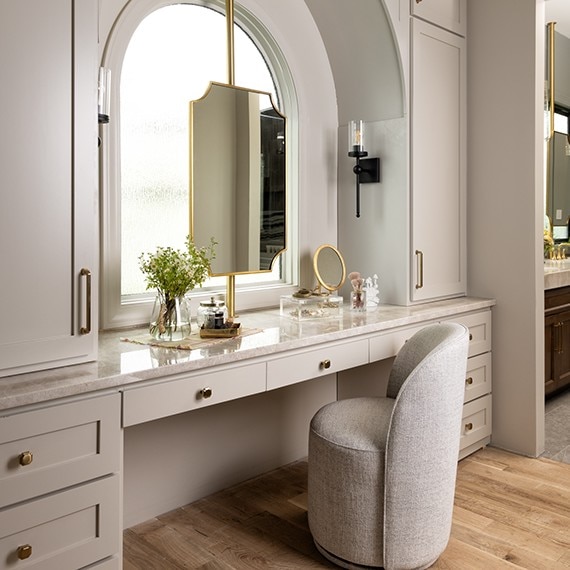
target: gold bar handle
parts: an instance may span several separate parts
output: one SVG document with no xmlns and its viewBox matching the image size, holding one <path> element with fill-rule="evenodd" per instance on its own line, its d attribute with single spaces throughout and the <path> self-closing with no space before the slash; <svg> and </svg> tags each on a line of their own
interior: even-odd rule
<svg viewBox="0 0 570 570">
<path fill-rule="evenodd" d="M 420 250 L 416 250 L 415 253 L 417 260 L 417 274 L 416 289 L 423 288 L 424 282 L 423 271 L 424 273 L 424 253 Z"/>
<path fill-rule="evenodd" d="M 563 353 L 563 322 L 559 322 L 554 325 L 555 340 L 554 345 L 555 345 L 554 350 L 558 355 Z"/>
<path fill-rule="evenodd" d="M 90 269 L 82 268 L 80 272 L 81 277 L 86 277 L 86 326 L 80 328 L 80 334 L 85 335 L 91 333 L 91 307 L 92 303 L 91 292 L 91 274 Z"/>
</svg>

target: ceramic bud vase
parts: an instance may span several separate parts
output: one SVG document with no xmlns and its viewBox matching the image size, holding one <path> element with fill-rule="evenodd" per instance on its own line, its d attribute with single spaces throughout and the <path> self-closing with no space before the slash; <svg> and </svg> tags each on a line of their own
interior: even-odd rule
<svg viewBox="0 0 570 570">
<path fill-rule="evenodd" d="M 366 311 L 366 291 L 362 289 L 352 290 L 351 292 L 350 301 L 351 305 L 351 310 L 357 312 L 362 312 Z"/>
<path fill-rule="evenodd" d="M 191 322 L 190 309 L 188 301 L 184 296 L 180 297 L 171 297 L 160 292 L 158 292 L 154 305 L 153 311 L 150 324 L 150 334 L 154 339 L 164 341 L 180 341 L 190 336 L 191 329 Z"/>
</svg>

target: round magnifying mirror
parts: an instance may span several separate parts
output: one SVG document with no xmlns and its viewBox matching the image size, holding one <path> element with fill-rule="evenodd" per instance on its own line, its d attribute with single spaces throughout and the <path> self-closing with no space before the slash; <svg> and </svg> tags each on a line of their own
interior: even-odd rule
<svg viewBox="0 0 570 570">
<path fill-rule="evenodd" d="M 316 251 L 313 257 L 313 266 L 318 285 L 318 291 L 321 287 L 330 292 L 338 290 L 343 284 L 346 278 L 346 269 L 343 257 L 339 251 L 332 245 L 322 245 Z"/>
</svg>

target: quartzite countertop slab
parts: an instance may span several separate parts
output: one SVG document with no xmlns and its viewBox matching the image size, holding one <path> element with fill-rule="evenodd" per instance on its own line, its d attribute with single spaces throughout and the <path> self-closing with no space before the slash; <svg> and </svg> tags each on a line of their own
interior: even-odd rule
<svg viewBox="0 0 570 570">
<path fill-rule="evenodd" d="M 487 309 L 495 304 L 494 300 L 463 297 L 410 306 L 383 305 L 365 313 L 352 313 L 345 304 L 343 317 L 338 319 L 296 322 L 280 316 L 279 309 L 245 312 L 238 318 L 244 328 L 260 330 L 254 334 L 241 336 L 208 349 L 183 350 L 153 347 L 121 341 L 122 337 L 145 333 L 145 329 L 99 333 L 99 359 L 94 362 L 0 378 L 0 408 L 5 410 L 37 403 L 104 390 L 118 390 L 127 385 L 148 380 L 280 353 L 297 349 L 384 331 L 417 323 L 452 317 L 456 314 Z"/>
</svg>

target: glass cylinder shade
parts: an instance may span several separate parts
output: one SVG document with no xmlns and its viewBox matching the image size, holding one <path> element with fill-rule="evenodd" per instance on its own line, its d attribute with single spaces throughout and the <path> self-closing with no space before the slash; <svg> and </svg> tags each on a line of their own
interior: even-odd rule
<svg viewBox="0 0 570 570">
<path fill-rule="evenodd" d="M 109 123 L 110 106 L 110 93 L 111 72 L 109 69 L 101 67 L 99 70 L 98 85 L 98 119 L 99 123 Z"/>
<path fill-rule="evenodd" d="M 348 136 L 349 134 L 348 147 L 349 152 L 363 152 L 365 148 L 364 141 L 364 122 L 361 120 L 353 120 L 349 122 Z"/>
</svg>

